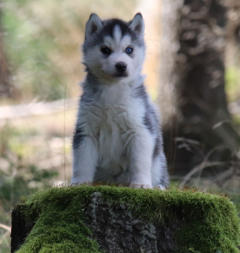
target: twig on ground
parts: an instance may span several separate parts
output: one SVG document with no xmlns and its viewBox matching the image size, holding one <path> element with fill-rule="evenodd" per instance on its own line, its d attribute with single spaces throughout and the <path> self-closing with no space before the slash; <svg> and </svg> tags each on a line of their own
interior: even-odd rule
<svg viewBox="0 0 240 253">
<path fill-rule="evenodd" d="M 205 156 L 203 160 L 200 164 L 196 166 L 184 177 L 179 186 L 181 190 L 183 188 L 189 180 L 196 174 L 199 173 L 201 176 L 201 174 L 204 169 L 216 166 L 220 166 L 226 164 L 226 162 L 218 161 L 211 161 L 209 160 L 212 155 L 213 155 L 215 151 L 226 148 L 223 146 L 217 146 L 208 152 Z"/>
<path fill-rule="evenodd" d="M 197 166 L 192 169 L 183 179 L 179 186 L 181 190 L 183 187 L 184 189 L 184 187 L 189 180 L 196 174 L 207 168 L 211 167 L 218 166 L 225 164 L 224 162 L 215 162 L 217 161 L 212 162 L 204 160 L 204 161 Z"/>
</svg>

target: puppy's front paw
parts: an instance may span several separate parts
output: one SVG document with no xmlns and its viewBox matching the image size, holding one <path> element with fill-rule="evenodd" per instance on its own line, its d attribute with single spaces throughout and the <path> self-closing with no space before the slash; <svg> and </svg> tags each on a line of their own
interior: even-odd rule
<svg viewBox="0 0 240 253">
<path fill-rule="evenodd" d="M 155 189 L 160 190 L 164 190 L 162 191 L 166 190 L 166 186 L 162 185 L 158 185 L 153 188 Z"/>
<path fill-rule="evenodd" d="M 146 189 L 150 189 L 153 187 L 151 185 L 147 184 L 141 184 L 131 183 L 129 186 L 132 188 L 139 188 Z"/>
</svg>

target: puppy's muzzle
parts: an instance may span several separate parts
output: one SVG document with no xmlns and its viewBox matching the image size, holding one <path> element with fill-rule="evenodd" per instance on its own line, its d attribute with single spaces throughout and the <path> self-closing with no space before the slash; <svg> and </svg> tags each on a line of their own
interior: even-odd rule
<svg viewBox="0 0 240 253">
<path fill-rule="evenodd" d="M 116 72 L 116 76 L 122 77 L 123 76 L 127 76 L 127 64 L 123 62 L 118 62 L 118 64 L 117 62 L 115 66 Z"/>
</svg>

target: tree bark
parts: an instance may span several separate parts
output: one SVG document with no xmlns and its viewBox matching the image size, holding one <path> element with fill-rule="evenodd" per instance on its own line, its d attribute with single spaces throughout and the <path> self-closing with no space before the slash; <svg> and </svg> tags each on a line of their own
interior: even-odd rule
<svg viewBox="0 0 240 253">
<path fill-rule="evenodd" d="M 211 158 L 216 160 L 229 161 L 239 148 L 240 139 L 232 126 L 231 116 L 227 107 L 227 100 L 225 90 L 225 68 L 224 63 L 226 39 L 227 17 L 227 9 L 223 1 L 211 0 L 181 0 L 173 1 L 163 0 L 162 9 L 162 33 L 163 40 L 161 44 L 162 62 L 166 59 L 168 64 L 161 64 L 160 71 L 160 95 L 164 85 L 170 90 L 171 98 L 170 100 L 171 106 L 163 100 L 159 106 L 171 108 L 170 116 L 168 115 L 164 125 L 165 141 L 170 167 L 173 168 L 175 173 L 185 173 L 201 162 L 207 154 L 212 151 Z M 158 98 L 161 100 L 162 96 Z"/>
</svg>

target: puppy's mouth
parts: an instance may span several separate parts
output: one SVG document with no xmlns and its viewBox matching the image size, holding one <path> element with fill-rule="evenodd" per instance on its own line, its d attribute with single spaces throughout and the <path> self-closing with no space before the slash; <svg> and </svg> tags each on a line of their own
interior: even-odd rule
<svg viewBox="0 0 240 253">
<path fill-rule="evenodd" d="M 126 72 L 121 73 L 117 72 L 112 76 L 119 78 L 121 78 L 128 77 L 128 73 Z"/>
</svg>

